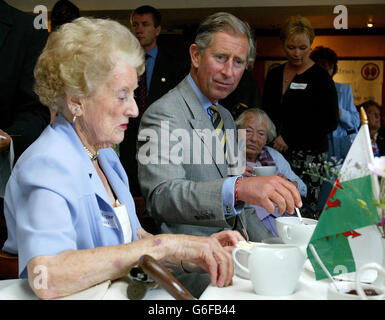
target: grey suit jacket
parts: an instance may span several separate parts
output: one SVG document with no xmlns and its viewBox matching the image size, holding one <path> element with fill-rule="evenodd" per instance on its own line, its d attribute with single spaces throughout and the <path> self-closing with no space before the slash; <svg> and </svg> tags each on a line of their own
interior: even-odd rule
<svg viewBox="0 0 385 320">
<path fill-rule="evenodd" d="M 139 129 L 138 142 L 138 175 L 142 193 L 146 201 L 146 209 L 161 225 L 162 233 L 183 233 L 199 235 L 209 235 L 224 229 L 233 228 L 237 219 L 225 219 L 225 213 L 227 205 L 223 203 L 222 194 L 222 187 L 225 180 L 230 174 L 227 163 L 220 158 L 221 152 L 223 158 L 223 149 L 219 152 L 215 150 L 215 146 L 219 146 L 218 139 L 215 134 L 213 140 L 214 149 L 202 135 L 203 130 L 213 131 L 213 127 L 205 111 L 186 78 L 181 83 L 161 98 L 152 104 L 143 115 Z M 254 241 L 260 240 L 271 235 L 255 215 L 255 224 L 246 227 L 248 232 L 255 233 Z M 237 130 L 230 112 L 220 106 L 219 111 L 224 123 L 225 129 Z M 236 138 L 233 144 L 227 144 L 230 150 L 236 147 Z M 250 209 L 248 216 L 256 214 Z M 244 223 L 250 220 L 245 216 Z M 245 215 L 244 209 L 241 215 Z"/>
</svg>

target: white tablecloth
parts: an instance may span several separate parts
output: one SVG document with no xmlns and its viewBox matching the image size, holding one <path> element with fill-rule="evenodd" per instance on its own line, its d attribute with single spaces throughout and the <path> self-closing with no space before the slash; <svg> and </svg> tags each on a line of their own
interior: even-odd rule
<svg viewBox="0 0 385 320">
<path fill-rule="evenodd" d="M 225 288 L 220 288 L 210 285 L 206 289 L 201 296 L 199 300 L 275 300 L 323 300 L 327 299 L 327 293 L 330 280 L 326 280 L 316 281 L 314 273 L 305 268 L 304 268 L 294 293 L 288 296 L 267 296 L 257 295 L 254 290 L 251 281 L 243 279 L 237 276 L 234 276 L 233 281 L 233 285 Z"/>
<path fill-rule="evenodd" d="M 282 299 L 289 300 L 322 300 L 327 299 L 327 291 L 330 281 L 328 280 L 316 281 L 314 273 L 304 268 L 294 293 L 289 296 L 264 296 L 258 295 L 254 292 L 251 281 L 242 279 L 236 276 L 233 279 L 233 285 L 225 288 L 219 288 L 215 286 L 209 285 L 200 298 L 200 300 L 257 300 L 261 299 L 265 300 L 270 299 L 278 300 Z M 113 282 L 107 281 L 83 291 L 60 299 L 87 300 L 99 299 L 108 300 L 124 300 L 128 299 L 126 294 L 127 284 L 124 280 L 118 280 Z M 38 299 L 31 289 L 27 280 L 15 279 L 17 280 L 8 280 L 0 281 L 0 300 L 25 300 Z M 174 298 L 163 289 L 158 288 L 149 290 L 143 300 L 169 300 Z"/>
<path fill-rule="evenodd" d="M 127 282 L 123 280 L 118 280 L 113 282 L 107 281 L 90 288 L 66 297 L 61 298 L 57 300 L 128 300 L 126 292 L 127 288 Z M 31 289 L 27 280 L 19 279 L 13 279 L 11 280 L 6 280 L 0 281 L 0 300 L 37 300 L 38 298 Z M 162 289 L 158 288 L 149 290 L 143 300 L 169 300 L 174 299 L 169 293 Z"/>
</svg>

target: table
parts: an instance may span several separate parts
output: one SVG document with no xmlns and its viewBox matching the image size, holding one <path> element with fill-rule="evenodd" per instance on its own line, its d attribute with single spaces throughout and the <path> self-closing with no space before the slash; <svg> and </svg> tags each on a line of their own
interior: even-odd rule
<svg viewBox="0 0 385 320">
<path fill-rule="evenodd" d="M 233 278 L 233 285 L 225 288 L 220 288 L 210 285 L 206 289 L 201 296 L 199 300 L 327 300 L 327 295 L 328 287 L 331 281 L 327 279 L 318 281 L 315 280 L 315 273 L 304 267 L 295 291 L 292 295 L 286 296 L 267 296 L 257 295 L 254 290 L 251 281 L 243 279 L 235 275 Z"/>
<path fill-rule="evenodd" d="M 128 300 L 126 292 L 127 288 L 127 282 L 123 280 L 117 280 L 115 281 L 106 281 L 93 287 L 63 298 L 55 299 L 56 300 Z M 13 279 L 11 280 L 6 280 L 0 281 L 0 300 L 38 300 L 38 298 L 29 286 L 28 280 L 24 279 Z M 158 288 L 149 290 L 143 300 L 173 300 L 174 298 L 166 291 L 160 288 Z"/>
<path fill-rule="evenodd" d="M 323 300 L 327 299 L 327 291 L 330 281 L 326 280 L 316 281 L 314 273 L 304 268 L 294 293 L 289 296 L 263 296 L 255 294 L 250 280 L 245 280 L 235 275 L 233 279 L 233 285 L 225 288 L 219 288 L 210 284 L 200 297 L 200 300 L 291 300 Z M 107 281 L 81 292 L 59 299 L 62 300 L 127 300 L 126 290 L 127 288 L 127 282 L 121 279 L 113 282 Z M 18 279 L 0 281 L 0 300 L 36 300 L 38 299 L 31 289 L 27 280 Z M 149 290 L 143 300 L 170 300 L 174 299 L 169 293 L 160 288 Z"/>
</svg>

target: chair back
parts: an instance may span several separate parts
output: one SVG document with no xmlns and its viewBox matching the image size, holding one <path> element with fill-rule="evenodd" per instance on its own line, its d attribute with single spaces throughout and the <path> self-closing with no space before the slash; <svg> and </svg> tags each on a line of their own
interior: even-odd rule
<svg viewBox="0 0 385 320">
<path fill-rule="evenodd" d="M 141 224 L 144 229 L 148 232 L 152 234 L 159 234 L 160 232 L 159 227 L 155 220 L 146 212 L 146 208 L 145 201 L 144 197 L 134 197 L 134 200 L 136 209 L 136 213 Z"/>
<path fill-rule="evenodd" d="M 19 278 L 18 277 L 18 257 L 17 255 L 13 255 L 6 252 L 0 250 L 0 280 L 13 279 Z"/>
</svg>

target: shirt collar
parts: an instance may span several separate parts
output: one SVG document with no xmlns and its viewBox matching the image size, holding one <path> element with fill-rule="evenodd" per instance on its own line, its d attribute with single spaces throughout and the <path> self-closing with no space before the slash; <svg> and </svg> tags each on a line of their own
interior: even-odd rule
<svg viewBox="0 0 385 320">
<path fill-rule="evenodd" d="M 191 75 L 190 73 L 187 78 L 193 90 L 197 96 L 203 108 L 204 108 L 206 112 L 207 114 L 207 109 L 213 104 L 201 91 L 196 84 L 194 80 Z M 216 106 L 219 103 L 215 103 Z"/>
<path fill-rule="evenodd" d="M 158 46 L 156 45 L 153 49 L 146 53 L 146 54 L 150 56 L 151 58 L 156 59 L 158 52 Z"/>
</svg>

